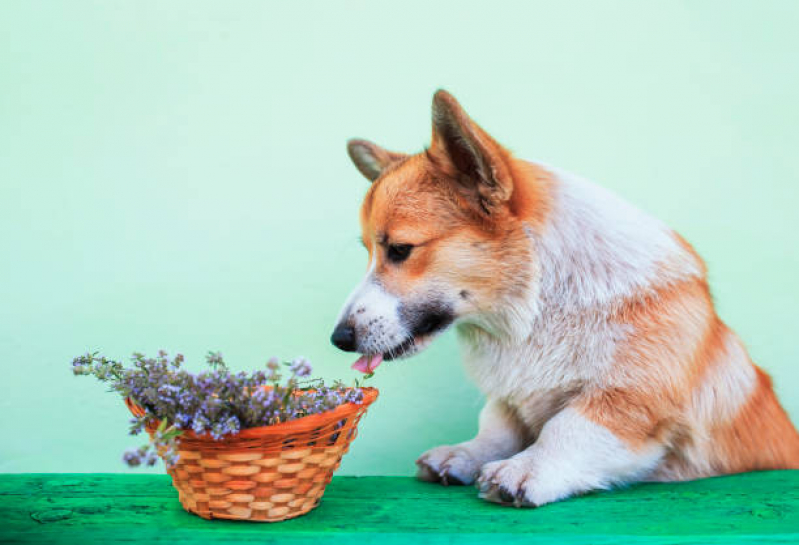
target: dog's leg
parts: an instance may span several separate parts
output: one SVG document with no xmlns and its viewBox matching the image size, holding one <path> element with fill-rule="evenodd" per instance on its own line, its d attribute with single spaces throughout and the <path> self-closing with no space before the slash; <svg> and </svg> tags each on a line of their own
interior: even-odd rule
<svg viewBox="0 0 799 545">
<path fill-rule="evenodd" d="M 483 466 L 479 479 L 480 495 L 486 500 L 523 506 L 538 506 L 591 490 L 606 488 L 615 483 L 634 481 L 651 471 L 663 456 L 665 449 L 662 444 L 650 441 L 632 447 L 607 428 L 591 420 L 575 407 L 567 407 L 556 415 L 545 424 L 536 442 L 525 450 L 506 460 L 496 461 Z"/>
<path fill-rule="evenodd" d="M 474 439 L 454 445 L 439 446 L 424 453 L 416 462 L 418 467 L 417 476 L 420 480 L 439 482 L 443 484 L 473 484 L 481 467 L 488 462 L 503 459 L 520 451 L 525 445 L 525 439 L 522 427 L 511 410 L 501 402 L 489 400 L 480 413 L 478 434 Z"/>
</svg>

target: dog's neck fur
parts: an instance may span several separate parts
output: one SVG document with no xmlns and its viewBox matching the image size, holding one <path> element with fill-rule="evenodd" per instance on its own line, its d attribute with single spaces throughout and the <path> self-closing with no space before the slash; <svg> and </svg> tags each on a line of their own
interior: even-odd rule
<svg viewBox="0 0 799 545">
<path fill-rule="evenodd" d="M 539 295 L 542 312 L 549 308 L 572 311 L 612 309 L 615 305 L 629 298 L 649 294 L 652 289 L 702 273 L 702 267 L 680 243 L 675 233 L 659 220 L 643 212 L 603 187 L 558 169 L 548 168 L 553 176 L 553 209 L 542 232 L 533 238 L 533 252 L 540 264 L 541 271 Z"/>
<path fill-rule="evenodd" d="M 573 350 L 585 350 L 581 338 L 591 339 L 604 324 L 618 306 L 633 299 L 647 296 L 657 288 L 702 273 L 702 266 L 663 223 L 639 210 L 604 188 L 558 169 L 545 167 L 551 175 L 548 185 L 550 209 L 542 225 L 524 225 L 530 248 L 530 274 L 519 275 L 531 279 L 493 310 L 478 317 L 471 317 L 458 324 L 458 332 L 465 350 L 467 367 L 478 383 L 494 382 L 490 375 L 499 372 L 502 358 L 531 358 L 532 346 L 552 351 L 549 358 L 532 356 L 531 365 L 558 365 L 550 357 L 555 353 L 567 367 L 579 364 L 580 359 L 573 354 Z M 624 332 L 607 330 L 607 344 L 598 348 L 586 365 L 600 365 L 602 359 L 609 358 L 616 341 Z M 563 377 L 582 375 L 579 369 L 564 368 L 557 372 Z M 554 334 L 562 336 L 565 331 L 573 338 L 548 338 Z M 488 391 L 498 385 L 480 384 Z M 535 375 L 548 372 L 542 368 Z"/>
</svg>

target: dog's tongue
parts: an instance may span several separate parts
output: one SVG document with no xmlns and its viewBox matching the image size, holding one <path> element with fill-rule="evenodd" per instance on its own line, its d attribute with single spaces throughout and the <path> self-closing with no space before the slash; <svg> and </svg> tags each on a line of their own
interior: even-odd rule
<svg viewBox="0 0 799 545">
<path fill-rule="evenodd" d="M 373 372 L 383 361 L 383 354 L 377 354 L 370 356 L 362 356 L 350 367 L 365 374 Z"/>
</svg>

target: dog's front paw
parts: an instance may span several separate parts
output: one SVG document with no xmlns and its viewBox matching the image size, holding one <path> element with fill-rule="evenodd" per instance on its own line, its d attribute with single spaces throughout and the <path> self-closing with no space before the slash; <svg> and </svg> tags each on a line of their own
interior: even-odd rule
<svg viewBox="0 0 799 545">
<path fill-rule="evenodd" d="M 480 491 L 480 497 L 488 501 L 519 507 L 535 507 L 546 502 L 536 501 L 534 488 L 535 478 L 535 470 L 531 460 L 526 457 L 513 458 L 487 463 L 481 469 L 478 481 L 478 487 Z"/>
<path fill-rule="evenodd" d="M 417 467 L 417 478 L 424 481 L 437 482 L 446 485 L 466 485 L 474 483 L 480 467 L 478 463 L 464 447 L 456 446 L 440 446 L 426 452 L 416 461 Z"/>
</svg>

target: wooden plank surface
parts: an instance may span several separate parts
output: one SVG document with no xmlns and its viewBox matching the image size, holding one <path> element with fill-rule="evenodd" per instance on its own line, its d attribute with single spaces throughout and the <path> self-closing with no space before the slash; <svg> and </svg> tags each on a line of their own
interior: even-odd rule
<svg viewBox="0 0 799 545">
<path fill-rule="evenodd" d="M 624 490 L 597 493 L 536 509 L 519 509 L 489 504 L 478 499 L 474 487 L 444 487 L 400 477 L 337 477 L 328 488 L 320 507 L 305 516 L 281 523 L 255 523 L 200 519 L 182 510 L 167 476 L 124 474 L 44 474 L 0 475 L 0 543 L 243 543 L 326 544 L 465 543 L 659 543 L 799 543 L 799 471 L 774 471 L 717 478 L 687 483 L 637 485 Z"/>
</svg>

